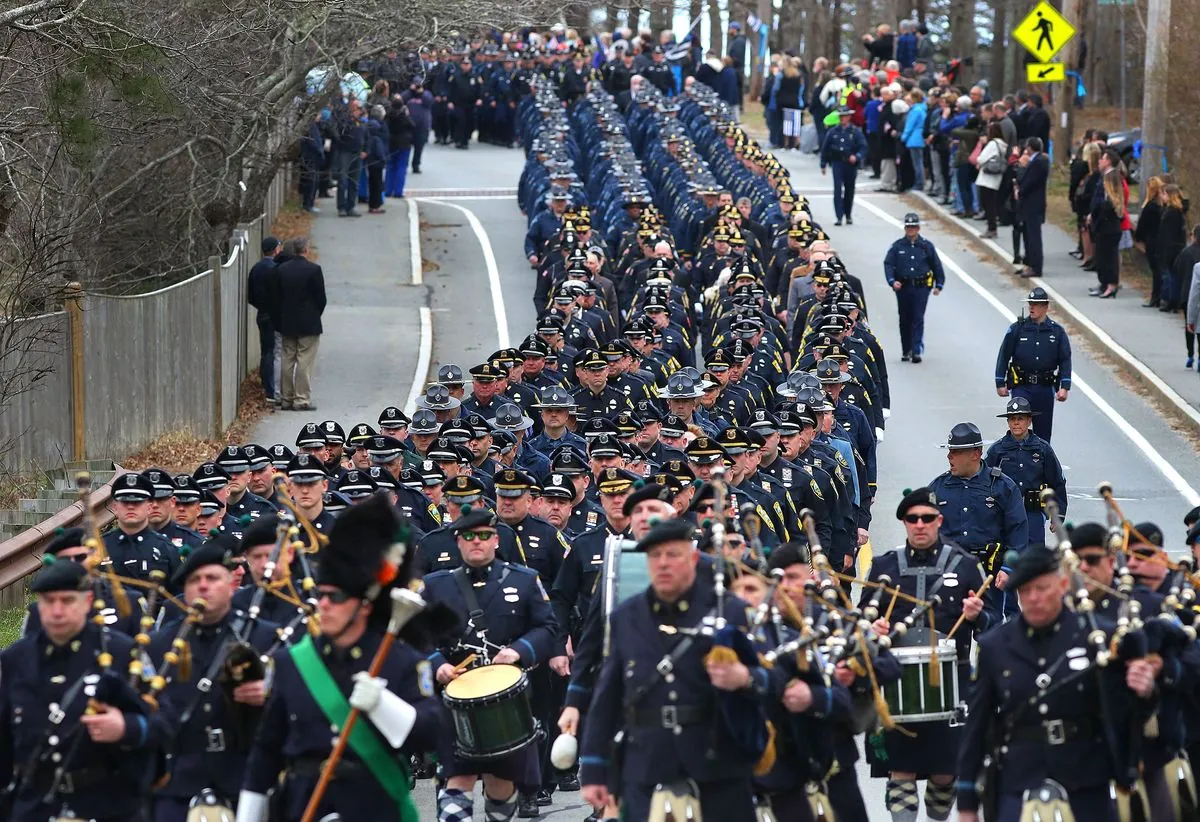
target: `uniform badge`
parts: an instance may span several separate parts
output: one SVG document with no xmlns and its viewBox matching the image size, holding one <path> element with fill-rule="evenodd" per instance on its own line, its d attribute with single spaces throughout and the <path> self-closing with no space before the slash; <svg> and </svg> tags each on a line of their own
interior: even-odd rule
<svg viewBox="0 0 1200 822">
<path fill-rule="evenodd" d="M 814 480 L 810 480 L 810 486 L 813 493 L 817 499 L 824 500 L 823 494 L 822 494 L 818 485 Z"/>
<path fill-rule="evenodd" d="M 433 697 L 435 692 L 434 683 L 434 676 L 431 663 L 427 660 L 423 660 L 417 664 L 417 682 L 419 690 L 422 696 L 429 697 Z"/>
<path fill-rule="evenodd" d="M 586 522 L 589 527 L 597 525 L 598 521 L 598 516 L 597 512 L 593 511 L 589 511 L 586 515 Z"/>
<path fill-rule="evenodd" d="M 986 507 L 991 508 L 995 507 L 995 498 L 990 496 L 984 499 Z"/>
<path fill-rule="evenodd" d="M 1034 451 L 1031 455 L 1031 460 L 1035 462 L 1039 462 L 1041 460 L 1041 456 L 1040 452 Z"/>
</svg>

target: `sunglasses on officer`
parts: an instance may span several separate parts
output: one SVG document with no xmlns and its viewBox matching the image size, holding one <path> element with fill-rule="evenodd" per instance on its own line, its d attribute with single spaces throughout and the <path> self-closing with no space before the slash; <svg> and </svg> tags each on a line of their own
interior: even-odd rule
<svg viewBox="0 0 1200 822">
<path fill-rule="evenodd" d="M 337 605 L 343 604 L 353 598 L 350 594 L 340 589 L 334 588 L 327 589 L 318 589 L 317 596 L 318 602 L 322 599 L 328 599 L 332 604 Z"/>
<path fill-rule="evenodd" d="M 1094 553 L 1080 554 L 1076 554 L 1081 563 L 1083 563 L 1089 566 L 1095 566 L 1101 563 L 1108 555 L 1102 552 L 1092 552 Z"/>
<path fill-rule="evenodd" d="M 919 522 L 925 524 L 930 524 L 936 521 L 940 514 L 934 514 L 927 513 L 923 514 L 907 514 L 903 517 L 905 522 L 911 524 L 915 524 Z"/>
<path fill-rule="evenodd" d="M 490 540 L 498 534 L 493 530 L 481 530 L 479 531 L 465 531 L 459 532 L 459 537 L 468 542 L 472 542 L 477 540 L 482 542 Z"/>
</svg>

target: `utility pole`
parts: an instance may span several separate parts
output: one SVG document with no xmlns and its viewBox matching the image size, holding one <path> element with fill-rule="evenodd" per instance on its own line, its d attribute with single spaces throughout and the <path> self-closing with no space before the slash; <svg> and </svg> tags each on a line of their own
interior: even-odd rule
<svg viewBox="0 0 1200 822">
<path fill-rule="evenodd" d="M 1068 74 L 1064 79 L 1059 97 L 1060 102 L 1059 117 L 1059 138 L 1057 143 L 1062 149 L 1056 158 L 1065 164 L 1069 164 L 1071 151 L 1073 147 L 1074 133 L 1076 79 Z M 1066 45 L 1061 58 L 1068 73 L 1077 71 L 1083 35 L 1083 0 L 1064 0 L 1062 12 L 1065 18 L 1079 33 Z"/>
<path fill-rule="evenodd" d="M 1168 101 L 1169 52 L 1172 0 L 1155 0 L 1148 4 L 1141 139 L 1143 143 L 1140 164 L 1140 186 L 1143 200 L 1147 178 L 1152 175 L 1152 170 L 1161 167 L 1166 150 L 1166 136 Z"/>
</svg>

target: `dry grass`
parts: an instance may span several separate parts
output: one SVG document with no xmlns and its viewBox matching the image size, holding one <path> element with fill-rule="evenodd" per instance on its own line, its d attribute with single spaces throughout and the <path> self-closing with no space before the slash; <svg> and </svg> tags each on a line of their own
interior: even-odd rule
<svg viewBox="0 0 1200 822">
<path fill-rule="evenodd" d="M 299 199 L 294 193 L 289 196 L 272 225 L 270 233 L 283 242 L 301 236 L 310 238 L 310 246 L 308 258 L 314 260 L 319 258 L 318 252 L 311 240 L 312 227 L 315 217 L 301 208 Z"/>
</svg>

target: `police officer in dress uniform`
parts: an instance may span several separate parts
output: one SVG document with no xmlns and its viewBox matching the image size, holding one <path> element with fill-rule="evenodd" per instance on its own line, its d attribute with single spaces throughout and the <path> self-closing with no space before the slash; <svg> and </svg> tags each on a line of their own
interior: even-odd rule
<svg viewBox="0 0 1200 822">
<path fill-rule="evenodd" d="M 542 389 L 539 402 L 533 407 L 540 412 L 543 427 L 541 433 L 527 441 L 527 445 L 549 458 L 559 447 L 568 446 L 575 448 L 581 455 L 586 453 L 587 445 L 583 438 L 566 428 L 576 408 L 575 400 L 565 388 L 554 385 Z"/>
<path fill-rule="evenodd" d="M 317 457 L 306 453 L 301 453 L 294 456 L 289 462 L 286 470 L 288 494 L 302 515 L 311 522 L 316 531 L 327 535 L 331 532 L 334 522 L 334 516 L 324 508 L 324 496 L 328 489 L 328 476 L 322 463 Z M 302 528 L 301 539 L 306 540 L 307 536 Z"/>
<path fill-rule="evenodd" d="M 249 526 L 238 549 L 245 568 L 242 586 L 234 593 L 233 608 L 238 611 L 247 612 L 253 602 L 265 569 L 277 540 L 278 518 L 272 517 L 261 517 Z M 299 610 L 297 605 L 280 596 L 283 589 L 271 587 L 259 603 L 261 620 L 279 625 L 287 625 L 296 617 Z M 283 569 L 291 566 L 290 548 L 285 544 L 277 560 L 273 581 L 278 582 L 282 577 Z"/>
<path fill-rule="evenodd" d="M 839 110 L 839 124 L 826 132 L 820 151 L 821 173 L 825 174 L 827 166 L 833 166 L 835 225 L 841 226 L 844 218 L 848 224 L 853 224 L 852 212 L 857 173 L 865 161 L 867 150 L 866 140 L 861 130 L 850 122 L 854 111 L 844 107 Z"/>
<path fill-rule="evenodd" d="M 1065 476 L 1061 465 L 1051 445 L 1030 430 L 1037 412 L 1033 411 L 1027 398 L 1013 395 L 1009 400 L 1004 413 L 996 416 L 1007 419 L 1009 431 L 1002 438 L 990 444 L 984 461 L 987 466 L 1000 468 L 1021 490 L 1029 525 L 1028 544 L 1045 543 L 1045 518 L 1041 497 L 1042 490 L 1048 488 L 1053 490 L 1061 512 L 1065 516 L 1068 501 L 1065 486 Z"/>
<path fill-rule="evenodd" d="M 409 552 L 397 562 L 392 553 L 401 522 L 386 500 L 378 496 L 348 510 L 333 527 L 328 544 L 322 549 L 318 594 L 321 634 L 316 639 L 306 637 L 275 655 L 275 678 L 249 759 L 238 805 L 237 822 L 264 822 L 267 809 L 266 792 L 276 785 L 272 820 L 300 821 L 350 708 L 357 708 L 361 717 L 341 759 L 316 814 L 319 819 L 334 811 L 343 819 L 403 820 L 417 817 L 409 790 L 408 756 L 433 751 L 445 730 L 441 708 L 435 697 L 432 672 L 421 651 L 435 637 L 457 625 L 457 619 L 443 608 L 431 604 L 403 626 L 376 678 L 368 673 L 392 616 L 392 591 L 410 584 Z"/>
<path fill-rule="evenodd" d="M 236 445 L 229 445 L 224 448 L 214 461 L 225 470 L 229 477 L 228 493 L 226 504 L 228 513 L 240 522 L 245 518 L 256 519 L 260 516 L 274 514 L 274 507 L 265 499 L 251 492 L 248 487 L 250 480 L 250 459 L 244 448 Z M 342 443 L 338 442 L 339 454 Z"/>
<path fill-rule="evenodd" d="M 45 822 L 49 819 L 85 819 L 97 822 L 140 822 L 157 749 L 169 735 L 170 700 L 159 700 L 160 711 L 153 714 L 125 682 L 125 672 L 111 670 L 113 660 L 124 666 L 134 644 L 128 636 L 94 625 L 92 581 L 81 563 L 59 560 L 40 571 L 31 586 L 40 618 L 38 629 L 0 652 L 0 771 L 12 777 L 1 804 L 10 822 Z"/>
<path fill-rule="evenodd" d="M 176 487 L 170 475 L 162 469 L 153 468 L 142 472 L 153 487 L 153 495 L 150 502 L 149 515 L 149 523 L 151 528 L 168 539 L 177 551 L 185 546 L 190 550 L 200 545 L 205 540 L 200 534 L 177 523 L 174 517 L 176 505 L 175 501 Z"/>
<path fill-rule="evenodd" d="M 172 777 L 154 793 L 154 822 L 185 822 L 191 801 L 210 791 L 213 803 L 230 808 L 240 789 L 254 733 L 269 688 L 263 678 L 234 682 L 230 677 L 234 670 L 226 665 L 235 642 L 246 640 L 253 656 L 267 652 L 274 642 L 276 625 L 263 619 L 249 625 L 246 613 L 232 608 L 236 587 L 234 571 L 238 542 L 228 535 L 220 535 L 189 554 L 174 580 L 189 605 L 201 598 L 207 604 L 199 622 L 188 637 L 192 660 L 189 680 L 172 679 L 165 690 L 173 706 L 174 737 L 168 747 L 167 766 Z M 179 622 L 170 622 L 152 636 L 148 651 L 152 660 L 163 659 L 179 631 Z M 244 665 L 245 656 L 234 660 Z"/>
<path fill-rule="evenodd" d="M 996 363 L 995 378 L 997 394 L 1003 398 L 1011 394 L 1025 397 L 1039 417 L 1034 422 L 1034 433 L 1050 443 L 1053 424 L 1054 402 L 1066 402 L 1071 385 L 1072 371 L 1070 341 L 1064 328 L 1048 316 L 1049 298 L 1044 288 L 1035 287 L 1026 298 L 1030 316 L 1020 318 L 1009 327 L 1002 342 Z"/>
<path fill-rule="evenodd" d="M 888 584 L 921 601 L 940 597 L 931 619 L 925 615 L 917 625 L 944 636 L 962 615 L 968 624 L 953 637 L 957 646 L 960 689 L 965 684 L 970 668 L 971 638 L 988 628 L 992 619 L 984 610 L 984 601 L 979 595 L 985 576 L 978 560 L 941 535 L 943 520 L 938 500 L 930 488 L 919 488 L 904 495 L 895 514 L 906 530 L 906 545 L 875 557 L 867 579 L 875 583 L 887 576 Z M 956 762 L 955 758 L 961 739 L 961 729 L 943 720 L 910 723 L 912 736 L 896 731 L 883 731 L 883 746 L 887 757 L 877 764 L 888 772 L 886 804 L 894 822 L 915 822 L 919 811 L 917 779 L 926 775 L 925 813 L 932 820 L 947 820 L 953 806 Z M 877 635 L 890 635 L 893 622 L 901 620 L 915 609 L 911 602 L 897 600 L 890 619 L 881 616 L 872 626 Z M 896 643 L 927 644 L 927 638 L 905 636 Z M 874 592 L 864 589 L 859 607 L 864 608 Z"/>
<path fill-rule="evenodd" d="M 608 362 L 596 348 L 589 348 L 578 352 L 573 363 L 580 386 L 571 393 L 577 407 L 576 416 L 581 423 L 598 416 L 611 417 L 623 410 L 632 410 L 632 403 L 622 392 L 608 384 Z"/>
<path fill-rule="evenodd" d="M 112 492 L 117 528 L 104 535 L 103 542 L 118 575 L 149 581 L 153 571 L 162 571 L 170 580 L 181 565 L 177 549 L 167 538 L 150 528 L 149 523 L 150 502 L 155 488 L 143 474 L 128 473 L 114 479 Z"/>
<path fill-rule="evenodd" d="M 920 235 L 920 216 L 910 211 L 904 218 L 904 236 L 893 243 L 885 256 L 884 271 L 888 284 L 896 293 L 903 361 L 921 362 L 924 350 L 924 318 L 929 295 L 940 295 L 945 283 L 945 274 L 937 251 L 932 242 Z"/>
<path fill-rule="evenodd" d="M 221 516 L 215 523 L 215 527 L 227 532 L 238 538 L 242 537 L 243 529 L 241 521 L 229 513 L 227 502 L 230 490 L 228 472 L 221 466 L 212 461 L 208 461 L 199 465 L 193 473 L 193 478 L 202 489 L 212 495 L 221 506 Z M 323 448 L 323 439 L 320 446 Z"/>
<path fill-rule="evenodd" d="M 746 628 L 745 604 L 730 595 L 720 603 L 712 585 L 697 583 L 698 553 L 693 542 L 693 525 L 684 520 L 669 520 L 652 528 L 638 545 L 646 553 L 652 582 L 645 592 L 626 600 L 612 613 L 607 654 L 602 664 L 581 745 L 580 772 L 584 800 L 600 808 L 614 795 L 620 799 L 622 819 L 645 820 L 650 813 L 656 786 L 668 786 L 678 791 L 696 790 L 703 818 L 747 822 L 755 819 L 751 774 L 762 749 L 751 742 L 766 725 L 762 703 L 768 688 L 766 673 L 754 663 L 705 661 L 715 639 L 699 630 L 712 619 L 722 619 L 734 633 Z"/>
<path fill-rule="evenodd" d="M 1119 655 L 1102 667 L 1097 667 L 1085 619 L 1065 606 L 1064 597 L 1072 586 L 1055 551 L 1035 545 L 1017 560 L 1007 581 L 1022 603 L 1020 616 L 981 637 L 959 760 L 958 808 L 960 821 L 979 822 L 981 805 L 980 778 L 988 780 L 988 819 L 1013 822 L 1022 818 L 1023 806 L 1039 802 L 1042 819 L 1060 818 L 1049 805 L 1058 798 L 1079 821 L 1115 822 L 1117 817 L 1110 794 L 1110 780 L 1126 788 L 1137 779 L 1136 769 L 1111 730 L 1139 725 L 1149 717 L 1155 683 L 1154 665 L 1146 659 L 1122 660 Z"/>
<path fill-rule="evenodd" d="M 1004 583 L 1009 570 L 1004 564 L 1008 552 L 1022 553 L 1028 544 L 1028 522 L 1021 490 L 998 468 L 983 465 L 983 439 L 979 428 L 972 423 L 959 423 L 952 428 L 946 446 L 950 469 L 928 483 L 944 519 L 941 529 L 945 537 L 977 558 L 987 572 L 996 576 L 995 584 L 988 590 L 985 598 L 989 606 L 1006 619 L 1017 612 L 1017 604 Z"/>
<path fill-rule="evenodd" d="M 456 665 L 474 652 L 477 664 L 514 664 L 528 670 L 547 663 L 558 647 L 557 630 L 546 592 L 535 570 L 496 558 L 498 539 L 495 514 L 479 508 L 466 514 L 454 524 L 464 564 L 451 571 L 439 571 L 425 576 L 425 595 L 430 602 L 442 603 L 458 614 L 466 625 L 461 634 L 440 644 L 429 658 L 438 682 L 443 686 L 461 675 Z M 465 822 L 473 817 L 473 786 L 482 775 L 487 818 L 502 821 L 512 819 L 518 810 L 518 785 L 540 785 L 539 750 L 535 743 L 504 757 L 470 761 L 456 754 L 452 735 L 445 736 L 440 751 L 445 786 L 438 796 L 438 822 Z"/>
</svg>

